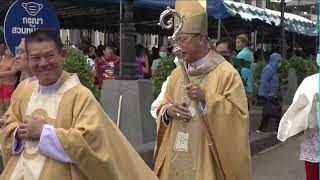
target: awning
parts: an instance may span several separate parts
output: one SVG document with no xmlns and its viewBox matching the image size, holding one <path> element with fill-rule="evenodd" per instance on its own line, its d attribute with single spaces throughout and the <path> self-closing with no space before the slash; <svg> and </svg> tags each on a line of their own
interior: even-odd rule
<svg viewBox="0 0 320 180">
<path fill-rule="evenodd" d="M 134 1 L 134 5 L 135 7 L 139 7 L 155 9 L 159 10 L 160 9 L 164 10 L 169 6 L 172 8 L 176 7 L 175 6 L 175 1 L 177 0 L 136 0 Z M 227 10 L 223 2 L 223 0 L 207 0 L 207 12 L 208 16 L 211 16 L 218 19 L 227 17 L 229 15 Z M 186 2 L 191 0 L 183 0 L 186 1 Z"/>
<path fill-rule="evenodd" d="M 227 9 L 228 13 L 233 16 L 239 15 L 241 18 L 247 21 L 252 21 L 253 19 L 257 19 L 265 22 L 271 25 L 279 26 L 281 21 L 281 12 L 268 9 L 264 9 L 260 8 L 250 5 L 247 4 L 230 1 L 224 1 L 224 4 Z M 317 23 L 305 18 L 304 17 L 289 13 L 285 13 L 284 18 L 285 16 L 285 28 L 287 31 L 305 35 L 310 36 L 316 36 L 317 34 Z"/>
<path fill-rule="evenodd" d="M 239 15 L 243 20 L 248 21 L 252 21 L 253 19 L 260 20 L 267 23 L 271 25 L 279 26 L 281 21 L 281 12 L 268 9 L 264 9 L 254 6 L 242 3 L 235 2 L 231 1 L 213 0 L 207 0 L 208 4 L 207 7 L 207 11 L 208 15 L 217 19 L 221 18 L 222 19 L 228 16 L 234 16 Z M 301 16 L 289 13 L 285 13 L 285 28 L 287 31 L 309 36 L 317 36 L 317 29 L 316 22 L 314 22 Z M 135 7 L 155 9 L 155 10 L 164 9 L 168 6 L 173 7 L 175 6 L 175 0 L 157 0 L 159 1 L 151 0 L 135 0 L 134 5 Z"/>
<path fill-rule="evenodd" d="M 119 27 L 119 0 L 50 0 L 50 2 L 56 10 L 62 28 L 93 29 L 117 32 Z M 239 3 L 231 1 L 215 0 L 207 0 L 208 3 L 207 8 L 208 15 L 216 19 L 237 16 L 248 22 L 258 20 L 273 26 L 280 26 L 281 14 L 280 12 L 267 9 L 263 9 L 243 3 Z M 176 0 L 134 0 L 133 8 L 134 14 L 134 22 L 138 32 L 145 32 L 164 33 L 157 24 L 161 12 L 166 9 L 167 6 L 174 7 Z M 309 36 L 316 36 L 317 32 L 316 23 L 300 16 L 288 13 L 285 13 L 285 22 L 287 31 Z M 13 0 L 0 0 L 0 25 L 2 24 L 6 13 Z"/>
<path fill-rule="evenodd" d="M 271 25 L 279 26 L 281 21 L 281 12 L 268 9 L 264 9 L 254 6 L 242 3 L 235 2 L 231 1 L 213 0 L 207 0 L 208 4 L 207 7 L 207 11 L 208 15 L 213 17 L 217 19 L 221 18 L 222 19 L 228 16 L 234 16 L 239 15 L 243 20 L 248 21 L 252 21 L 253 19 L 260 20 L 267 23 Z M 316 22 L 314 22 L 301 16 L 289 13 L 285 13 L 285 28 L 287 31 L 309 36 L 317 36 L 317 29 Z M 134 0 L 134 7 L 157 9 L 164 9 L 168 6 L 173 7 L 175 6 L 175 0 L 157 0 L 159 1 L 151 0 Z"/>
</svg>

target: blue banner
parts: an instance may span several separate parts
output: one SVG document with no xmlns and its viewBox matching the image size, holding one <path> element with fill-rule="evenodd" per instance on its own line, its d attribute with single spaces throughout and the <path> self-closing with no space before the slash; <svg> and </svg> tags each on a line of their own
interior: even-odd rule
<svg viewBox="0 0 320 180">
<path fill-rule="evenodd" d="M 6 15 L 4 23 L 4 34 L 6 43 L 13 55 L 15 55 L 15 48 L 19 45 L 22 38 L 26 38 L 30 33 L 40 28 L 46 29 L 50 29 L 58 31 L 60 30 L 59 22 L 55 11 L 51 5 L 49 4 L 47 0 L 16 0 L 11 6 Z"/>
</svg>

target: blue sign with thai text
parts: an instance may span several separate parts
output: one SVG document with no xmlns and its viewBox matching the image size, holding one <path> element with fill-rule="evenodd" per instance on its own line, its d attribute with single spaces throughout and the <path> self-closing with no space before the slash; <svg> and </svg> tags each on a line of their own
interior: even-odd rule
<svg viewBox="0 0 320 180">
<path fill-rule="evenodd" d="M 58 19 L 55 11 L 51 5 L 49 4 L 47 0 L 16 0 L 12 5 L 8 11 L 5 18 L 4 27 L 4 34 L 6 43 L 12 53 L 15 55 L 15 48 L 19 45 L 22 38 L 26 38 L 30 33 L 40 28 L 54 30 L 59 31 L 60 27 Z"/>
</svg>

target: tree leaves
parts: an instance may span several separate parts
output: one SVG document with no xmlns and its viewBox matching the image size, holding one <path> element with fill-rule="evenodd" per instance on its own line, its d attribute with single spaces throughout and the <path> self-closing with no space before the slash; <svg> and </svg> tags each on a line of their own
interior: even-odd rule
<svg viewBox="0 0 320 180">
<path fill-rule="evenodd" d="M 78 77 L 82 84 L 90 90 L 99 102 L 100 96 L 100 92 L 94 83 L 95 79 L 95 75 L 92 71 L 92 67 L 88 64 L 86 58 L 83 53 L 79 50 L 74 48 L 68 48 L 67 53 L 67 58 L 64 64 L 64 70 L 70 73 L 77 73 Z"/>
<path fill-rule="evenodd" d="M 174 62 L 174 56 L 170 56 L 166 59 L 164 59 L 160 61 L 154 74 L 152 75 L 153 87 L 154 96 L 156 97 L 160 94 L 162 85 L 164 81 L 166 81 L 167 78 L 176 67 L 175 63 Z"/>
</svg>

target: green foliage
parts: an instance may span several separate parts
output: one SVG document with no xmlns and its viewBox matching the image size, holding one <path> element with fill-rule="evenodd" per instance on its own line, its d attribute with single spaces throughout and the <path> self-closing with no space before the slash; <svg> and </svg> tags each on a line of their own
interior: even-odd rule
<svg viewBox="0 0 320 180">
<path fill-rule="evenodd" d="M 254 93 L 257 94 L 259 89 L 261 79 L 261 75 L 262 71 L 266 65 L 266 64 L 265 60 L 262 60 L 257 63 L 255 65 L 253 79 L 254 77 L 254 83 L 253 90 L 254 88 Z"/>
<path fill-rule="evenodd" d="M 306 77 L 314 74 L 317 73 L 317 67 L 313 61 L 311 60 L 306 60 L 301 57 L 294 56 L 289 59 L 290 60 L 284 59 L 282 59 L 281 62 L 279 69 L 278 67 L 279 79 L 279 84 L 280 92 L 282 93 L 286 91 L 288 84 L 288 78 L 287 80 L 288 73 L 288 69 L 293 67 L 296 71 L 298 84 L 300 84 L 303 80 Z M 265 63 L 264 61 L 257 63 L 255 68 L 254 79 L 255 80 L 254 87 L 256 89 L 256 93 L 260 85 L 261 73 L 266 64 Z"/>
<path fill-rule="evenodd" d="M 317 73 L 317 67 L 313 61 L 311 60 L 306 60 L 301 57 L 294 56 L 288 60 L 285 60 L 285 59 L 281 61 L 281 65 L 279 69 L 280 77 L 280 87 L 282 91 L 287 89 L 288 79 L 287 81 L 288 69 L 290 68 L 294 68 L 296 71 L 298 84 L 300 84 L 303 80 L 306 77 L 314 74 Z"/>
<path fill-rule="evenodd" d="M 285 92 L 285 91 L 287 88 L 288 80 L 287 78 L 288 74 L 288 70 L 290 67 L 289 61 L 285 59 L 282 59 L 281 62 L 279 69 L 278 67 L 279 79 L 279 84 L 280 92 Z"/>
<path fill-rule="evenodd" d="M 176 67 L 175 63 L 174 62 L 174 57 L 172 56 L 167 57 L 169 58 L 160 61 L 155 72 L 152 76 L 153 88 L 155 98 L 156 97 L 158 96 L 161 91 L 161 88 L 164 81 L 166 81 L 167 78 Z"/>
<path fill-rule="evenodd" d="M 86 59 L 84 55 L 80 50 L 73 48 L 68 48 L 67 53 L 67 58 L 64 65 L 64 70 L 70 73 L 77 73 L 79 79 L 84 86 L 91 90 L 91 91 L 98 101 L 99 101 L 100 97 L 100 92 L 94 83 L 95 78 L 95 74 L 91 71 L 91 68 L 89 64 L 87 64 Z"/>
</svg>

